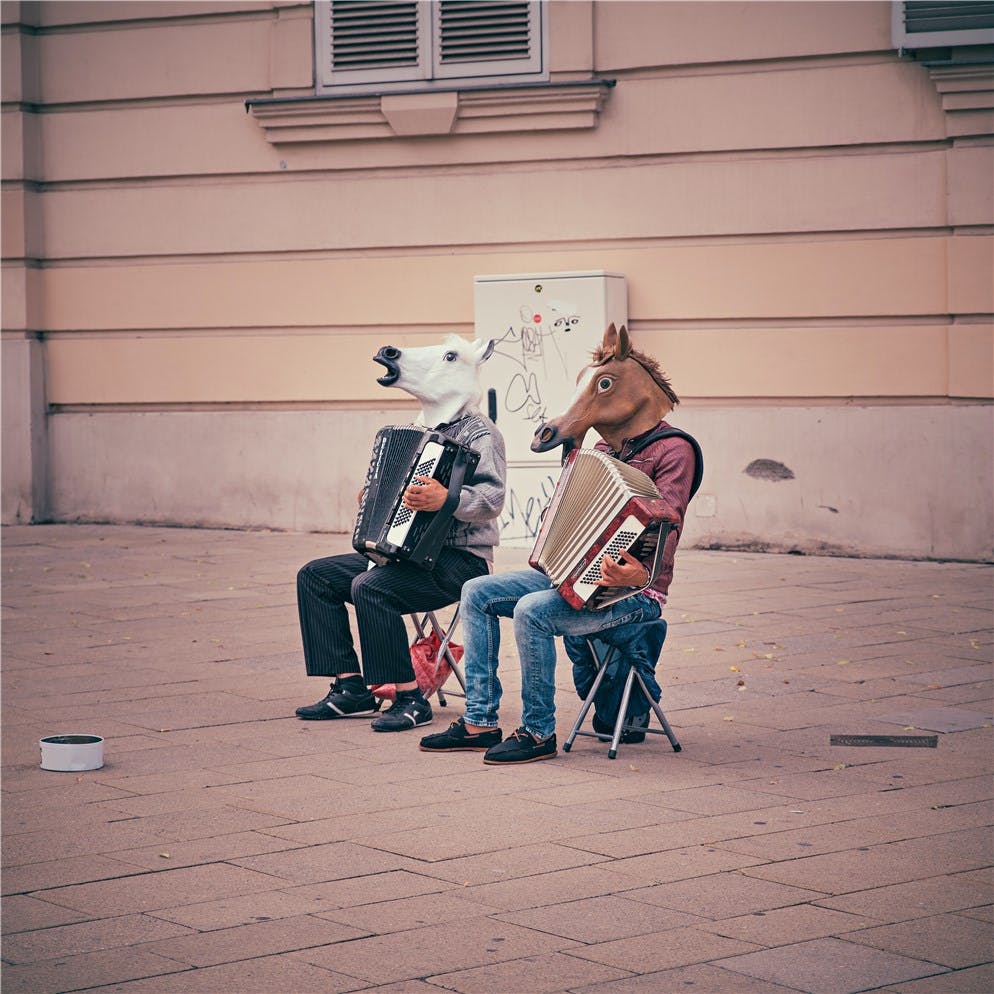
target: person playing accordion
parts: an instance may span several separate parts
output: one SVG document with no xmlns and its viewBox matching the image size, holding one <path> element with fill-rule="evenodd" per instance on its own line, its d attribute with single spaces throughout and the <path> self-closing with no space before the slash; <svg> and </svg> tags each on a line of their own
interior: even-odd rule
<svg viewBox="0 0 994 994">
<path fill-rule="evenodd" d="M 645 562 L 624 553 L 602 559 L 600 585 L 631 588 L 631 595 L 593 610 L 571 606 L 544 572 L 532 568 L 468 580 L 461 599 L 466 687 L 466 713 L 445 731 L 422 738 L 419 747 L 426 752 L 479 751 L 487 764 L 512 765 L 556 757 L 555 700 L 556 636 L 564 636 L 568 650 L 583 638 L 618 626 L 658 620 L 673 576 L 674 558 L 687 506 L 700 481 L 702 466 L 699 446 L 690 436 L 668 425 L 663 416 L 679 401 L 654 359 L 631 348 L 625 328 L 618 332 L 611 325 L 593 362 L 580 376 L 577 396 L 569 411 L 539 427 L 531 449 L 540 452 L 564 443 L 568 449 L 579 445 L 590 426 L 602 435 L 595 448 L 636 468 L 649 477 L 673 516 L 656 575 L 648 587 L 654 555 L 645 555 Z M 498 719 L 502 688 L 497 674 L 501 618 L 512 618 L 521 668 L 522 725 L 505 740 Z"/>
<path fill-rule="evenodd" d="M 405 619 L 406 614 L 435 610 L 458 601 L 465 581 L 489 574 L 499 536 L 497 520 L 504 503 L 506 465 L 504 441 L 495 424 L 477 410 L 477 366 L 492 354 L 493 342 L 468 342 L 453 335 L 440 346 L 401 350 L 387 346 L 374 359 L 389 370 L 378 382 L 406 390 L 422 401 L 422 423 L 474 450 L 480 458 L 467 482 L 461 486 L 441 548 L 430 569 L 405 560 L 389 561 L 371 568 L 370 558 L 357 552 L 312 560 L 297 574 L 297 599 L 306 675 L 333 678 L 328 692 L 318 702 L 296 708 L 296 716 L 307 721 L 373 717 L 370 727 L 379 732 L 402 731 L 432 722 L 432 709 L 416 683 Z M 412 511 L 439 511 L 447 501 L 449 490 L 436 479 L 417 475 L 403 493 L 403 505 Z M 395 684 L 397 696 L 388 710 L 377 716 L 381 701 L 369 689 L 380 684 Z M 346 603 L 354 605 L 362 661 L 354 646 Z"/>
</svg>

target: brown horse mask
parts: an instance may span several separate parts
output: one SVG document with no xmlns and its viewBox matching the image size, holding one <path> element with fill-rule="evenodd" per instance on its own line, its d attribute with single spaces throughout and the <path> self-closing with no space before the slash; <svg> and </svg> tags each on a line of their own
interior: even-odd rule
<svg viewBox="0 0 994 994">
<path fill-rule="evenodd" d="M 572 449 L 580 447 L 588 430 L 593 427 L 616 453 L 626 440 L 652 429 L 679 401 L 668 380 L 652 357 L 633 349 L 625 325 L 618 330 L 612 322 L 605 332 L 601 345 L 593 354 L 593 361 L 578 375 L 576 392 L 568 409 L 564 413 L 538 426 L 530 448 L 538 454 L 563 445 L 564 459 Z"/>
</svg>

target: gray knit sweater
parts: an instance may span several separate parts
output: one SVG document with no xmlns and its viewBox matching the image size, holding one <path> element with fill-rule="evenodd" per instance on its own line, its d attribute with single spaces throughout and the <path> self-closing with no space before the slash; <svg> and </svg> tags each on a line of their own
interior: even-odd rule
<svg viewBox="0 0 994 994">
<path fill-rule="evenodd" d="M 474 449 L 481 456 L 470 483 L 462 487 L 452 526 L 445 540 L 445 545 L 464 549 L 492 563 L 494 559 L 494 547 L 499 544 L 499 530 L 497 519 L 504 505 L 506 480 L 506 461 L 504 440 L 497 426 L 481 413 L 469 412 L 461 415 L 453 422 L 436 426 L 436 430 Z"/>
</svg>

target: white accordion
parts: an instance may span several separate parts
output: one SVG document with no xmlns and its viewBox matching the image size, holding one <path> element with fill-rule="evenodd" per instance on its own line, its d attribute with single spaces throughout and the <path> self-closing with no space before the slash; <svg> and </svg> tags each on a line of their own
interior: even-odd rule
<svg viewBox="0 0 994 994">
<path fill-rule="evenodd" d="M 542 522 L 529 562 L 547 575 L 564 599 L 575 608 L 602 609 L 634 593 L 641 588 L 603 586 L 599 584 L 603 557 L 608 553 L 615 561 L 623 551 L 640 560 L 654 555 L 654 564 L 650 572 L 650 582 L 656 576 L 667 534 L 678 522 L 677 516 L 661 497 L 652 480 L 638 469 L 593 449 L 578 449 L 570 453 Z"/>
</svg>

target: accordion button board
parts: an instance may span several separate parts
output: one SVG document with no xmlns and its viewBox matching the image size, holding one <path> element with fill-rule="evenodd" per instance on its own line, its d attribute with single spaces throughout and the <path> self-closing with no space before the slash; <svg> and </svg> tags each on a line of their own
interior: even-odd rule
<svg viewBox="0 0 994 994">
<path fill-rule="evenodd" d="M 405 560 L 426 569 L 433 569 L 447 536 L 461 487 L 470 482 L 480 457 L 474 450 L 441 433 L 416 425 L 401 425 L 382 428 L 376 436 L 352 540 L 353 548 L 378 565 Z M 404 492 L 418 476 L 434 478 L 448 489 L 448 498 L 439 511 L 414 511 L 403 504 Z"/>
</svg>

